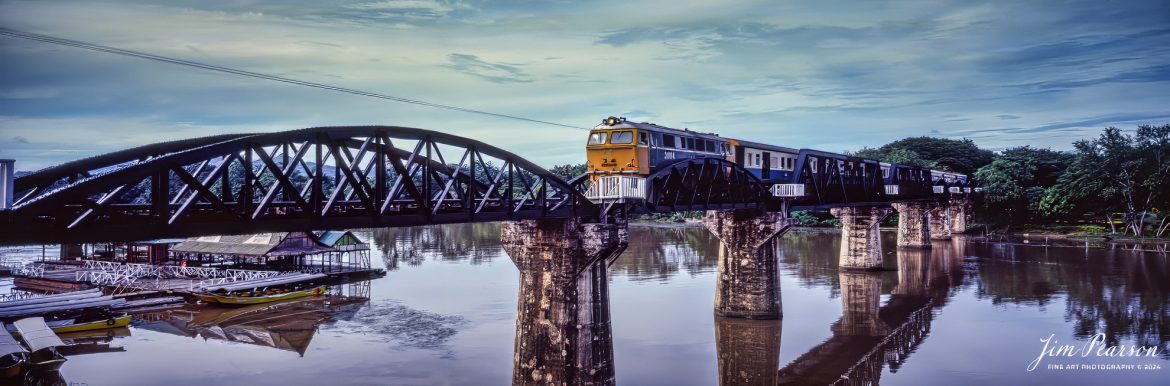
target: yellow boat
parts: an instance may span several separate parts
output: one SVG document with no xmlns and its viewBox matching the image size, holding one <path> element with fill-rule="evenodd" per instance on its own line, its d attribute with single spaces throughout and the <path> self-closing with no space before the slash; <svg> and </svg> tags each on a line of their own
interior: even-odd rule
<svg viewBox="0 0 1170 386">
<path fill-rule="evenodd" d="M 237 305 L 242 305 L 266 303 L 309 296 L 318 296 L 324 293 L 326 287 L 322 286 L 307 289 L 267 295 L 255 296 L 234 296 L 230 294 L 204 293 L 194 293 L 193 295 L 204 302 Z"/>
<path fill-rule="evenodd" d="M 132 317 L 126 313 L 122 315 L 107 319 L 81 323 L 73 323 L 56 326 L 51 327 L 52 331 L 59 334 L 64 333 L 97 330 L 103 329 L 125 327 L 130 324 Z"/>
</svg>

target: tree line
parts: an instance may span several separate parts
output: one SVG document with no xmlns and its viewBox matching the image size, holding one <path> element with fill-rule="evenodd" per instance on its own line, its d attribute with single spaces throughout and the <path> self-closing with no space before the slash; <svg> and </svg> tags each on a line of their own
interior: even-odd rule
<svg viewBox="0 0 1170 386">
<path fill-rule="evenodd" d="M 976 197 L 978 222 L 999 227 L 1017 227 L 1027 225 L 1071 224 L 1087 231 L 1098 230 L 1140 236 L 1165 237 L 1170 229 L 1170 124 L 1158 126 L 1141 125 L 1131 132 L 1108 126 L 1098 137 L 1076 141 L 1069 152 L 1038 148 L 1026 145 L 995 152 L 979 148 L 969 139 L 957 140 L 926 137 L 907 138 L 876 148 L 864 148 L 854 155 L 890 162 L 909 164 L 968 174 L 984 189 L 983 194 Z"/>
</svg>

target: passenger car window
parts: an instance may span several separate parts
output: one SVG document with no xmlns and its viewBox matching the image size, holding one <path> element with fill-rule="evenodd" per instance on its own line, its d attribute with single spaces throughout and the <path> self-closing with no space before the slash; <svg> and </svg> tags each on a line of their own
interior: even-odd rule
<svg viewBox="0 0 1170 386">
<path fill-rule="evenodd" d="M 588 141 L 588 145 L 598 145 L 605 144 L 607 136 L 607 133 L 603 132 L 596 132 L 591 134 Z"/>
<path fill-rule="evenodd" d="M 613 144 L 629 144 L 633 143 L 633 132 L 629 131 L 621 131 L 613 133 L 610 143 Z"/>
</svg>

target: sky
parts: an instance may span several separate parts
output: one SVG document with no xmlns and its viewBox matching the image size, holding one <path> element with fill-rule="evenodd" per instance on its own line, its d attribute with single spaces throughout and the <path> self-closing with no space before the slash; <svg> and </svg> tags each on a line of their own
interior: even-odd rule
<svg viewBox="0 0 1170 386">
<path fill-rule="evenodd" d="M 908 1 L 886 2 L 860 1 L 443 1 L 421 0 L 357 1 L 235 1 L 51 1 L 0 1 L 0 27 L 290 78 L 588 128 L 611 115 L 771 144 L 840 152 L 881 145 L 910 135 L 970 139 L 991 150 L 1024 145 L 1062 150 L 1110 125 L 1129 130 L 1140 124 L 1170 124 L 1170 1 Z M 226 133 L 281 131 L 313 126 L 396 125 L 443 131 L 491 143 L 544 166 L 582 162 L 587 131 L 443 110 L 0 36 L 0 158 L 16 158 L 18 170 L 33 170 L 112 151 L 162 141 Z"/>
</svg>

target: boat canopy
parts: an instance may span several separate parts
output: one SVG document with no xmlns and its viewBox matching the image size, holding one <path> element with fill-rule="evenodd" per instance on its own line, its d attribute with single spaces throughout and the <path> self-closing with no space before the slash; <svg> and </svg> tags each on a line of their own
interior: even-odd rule
<svg viewBox="0 0 1170 386">
<path fill-rule="evenodd" d="M 43 318 L 38 316 L 18 320 L 14 324 L 21 335 L 22 339 L 29 347 L 34 352 L 53 347 L 64 346 L 64 342 L 48 327 Z"/>
<path fill-rule="evenodd" d="M 236 291 L 296 283 L 314 280 L 328 276 L 324 274 L 316 274 L 298 273 L 300 274 L 283 275 L 261 279 L 240 281 L 219 285 L 210 286 L 204 288 L 206 291 L 211 292 L 222 290 L 227 292 Z"/>
<path fill-rule="evenodd" d="M 0 314 L 26 310 L 31 309 L 45 308 L 68 305 L 75 305 L 86 304 L 99 301 L 112 300 L 113 296 L 102 296 L 100 295 L 95 297 L 66 299 L 59 299 L 55 301 L 41 303 L 39 304 L 30 304 L 14 306 L 10 307 L 0 308 Z"/>
<path fill-rule="evenodd" d="M 3 323 L 0 323 L 0 356 L 4 356 L 16 353 L 27 353 L 27 350 L 18 342 L 13 337 L 7 330 Z"/>
<path fill-rule="evenodd" d="M 102 296 L 101 291 L 96 288 L 86 290 L 57 294 L 41 296 L 33 298 L 10 301 L 0 302 L 0 310 L 4 310 L 12 307 L 23 306 L 34 304 L 52 303 L 64 300 L 89 298 Z"/>
<path fill-rule="evenodd" d="M 107 307 L 120 305 L 126 302 L 124 299 L 114 299 L 111 297 L 102 297 L 80 301 L 55 303 L 28 308 L 24 307 L 13 309 L 0 310 L 0 318 L 10 318 L 31 315 L 41 315 L 50 312 Z"/>
</svg>

